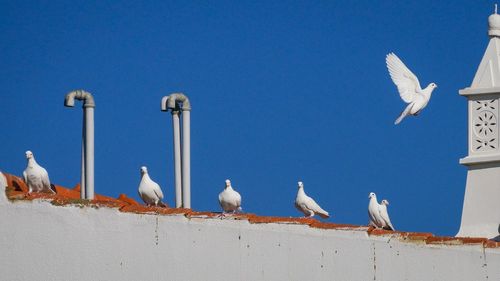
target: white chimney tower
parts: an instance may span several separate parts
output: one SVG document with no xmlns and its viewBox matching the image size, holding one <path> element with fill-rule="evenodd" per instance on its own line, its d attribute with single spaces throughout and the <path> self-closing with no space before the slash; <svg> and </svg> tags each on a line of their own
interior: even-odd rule
<svg viewBox="0 0 500 281">
<path fill-rule="evenodd" d="M 464 158 L 460 159 L 460 163 L 468 167 L 466 187 L 460 229 L 457 236 L 482 237 L 493 238 L 499 235 L 500 213 L 500 155 L 498 121 L 499 123 L 500 75 L 500 17 L 497 13 L 495 4 L 495 13 L 488 18 L 489 27 L 488 34 L 490 38 L 488 46 L 470 87 L 460 90 L 459 94 L 466 97 L 468 101 L 468 155 Z"/>
</svg>

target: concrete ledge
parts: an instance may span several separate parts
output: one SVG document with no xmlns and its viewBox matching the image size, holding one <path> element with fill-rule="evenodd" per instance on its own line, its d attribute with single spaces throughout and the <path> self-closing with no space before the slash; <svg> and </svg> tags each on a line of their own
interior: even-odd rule
<svg viewBox="0 0 500 281">
<path fill-rule="evenodd" d="M 463 96 L 468 96 L 482 94 L 496 94 L 500 93 L 500 87 L 482 88 L 468 88 L 470 87 L 459 90 L 459 94 Z"/>
<path fill-rule="evenodd" d="M 478 164 L 483 164 L 500 162 L 500 153 L 499 155 L 495 155 L 481 156 L 480 155 L 474 156 L 469 156 L 460 159 L 459 163 L 463 165 L 470 166 Z"/>
<path fill-rule="evenodd" d="M 103 196 L 91 201 L 72 198 L 79 192 L 56 185 L 57 194 L 26 194 L 19 177 L 7 174 L 6 200 L 0 199 L 0 220 L 5 227 L 0 227 L 0 259 L 4 268 L 2 278 L 6 280 L 258 280 L 351 280 L 500 280 L 500 243 L 481 238 L 437 237 L 429 233 L 390 231 L 364 226 L 328 223 L 309 218 L 273 217 L 244 214 L 222 216 L 218 213 L 170 208 L 146 207 L 121 194 L 117 199 Z M 20 261 L 39 261 L 33 263 Z"/>
</svg>

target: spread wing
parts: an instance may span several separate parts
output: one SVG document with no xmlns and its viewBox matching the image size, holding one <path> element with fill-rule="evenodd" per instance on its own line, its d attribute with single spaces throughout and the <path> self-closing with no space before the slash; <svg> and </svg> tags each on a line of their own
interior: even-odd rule
<svg viewBox="0 0 500 281">
<path fill-rule="evenodd" d="M 389 53 L 386 57 L 386 62 L 388 70 L 392 80 L 397 87 L 399 93 L 402 100 L 407 103 L 411 103 L 415 99 L 416 93 L 421 91 L 420 83 L 418 79 L 394 53 Z"/>
</svg>

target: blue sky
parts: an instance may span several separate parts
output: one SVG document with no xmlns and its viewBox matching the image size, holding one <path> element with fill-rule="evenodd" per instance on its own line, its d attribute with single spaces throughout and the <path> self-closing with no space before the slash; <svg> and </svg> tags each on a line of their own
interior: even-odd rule
<svg viewBox="0 0 500 281">
<path fill-rule="evenodd" d="M 373 191 L 390 201 L 389 212 L 396 229 L 454 235 L 459 227 L 467 170 L 457 162 L 466 155 L 466 101 L 457 90 L 469 86 L 487 45 L 487 18 L 493 10 L 493 2 L 397 1 L 271 1 L 135 1 L 0 1 L 0 83 L 2 87 L 0 103 L 2 138 L 0 145 L 0 170 L 21 175 L 26 163 L 24 152 L 29 149 L 49 172 L 52 182 L 72 188 L 79 181 L 82 109 L 78 106 L 72 109 L 63 107 L 64 94 L 74 89 L 85 89 L 94 95 L 96 102 L 96 193 L 117 197 L 120 192 L 137 198 L 140 165 L 146 165 L 153 179 L 161 184 L 168 204 L 174 204 L 171 115 L 160 111 L 160 98 L 173 92 L 184 92 L 192 101 L 192 205 L 194 209 L 219 211 L 217 196 L 228 177 L 242 195 L 244 211 L 261 215 L 301 216 L 293 205 L 298 180 L 304 181 L 306 192 L 333 215 L 328 221 L 343 223 L 367 224 L 368 193 Z M 418 76 L 422 86 L 434 81 L 439 85 L 426 109 L 416 118 L 405 119 L 398 127 L 392 124 L 404 106 L 385 68 L 385 54 L 395 52 Z"/>
</svg>

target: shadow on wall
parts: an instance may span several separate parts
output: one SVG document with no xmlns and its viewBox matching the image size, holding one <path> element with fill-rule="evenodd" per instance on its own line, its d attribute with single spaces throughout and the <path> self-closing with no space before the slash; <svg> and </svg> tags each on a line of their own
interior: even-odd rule
<svg viewBox="0 0 500 281">
<path fill-rule="evenodd" d="M 499 235 L 491 239 L 492 240 L 496 242 L 500 242 L 500 223 L 498 229 Z"/>
</svg>

